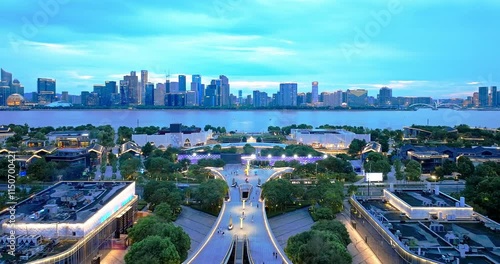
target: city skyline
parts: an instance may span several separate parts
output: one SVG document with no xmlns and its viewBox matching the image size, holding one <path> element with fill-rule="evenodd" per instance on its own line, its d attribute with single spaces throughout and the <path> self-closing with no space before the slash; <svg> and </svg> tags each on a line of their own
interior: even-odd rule
<svg viewBox="0 0 500 264">
<path fill-rule="evenodd" d="M 322 0 L 308 1 L 272 1 L 218 0 L 194 4 L 166 1 L 135 5 L 128 1 L 103 1 L 95 4 L 79 1 L 45 0 L 35 5 L 13 1 L 1 1 L 0 8 L 5 11 L 0 20 L 0 33 L 8 38 L 0 46 L 0 60 L 3 68 L 14 74 L 29 91 L 35 91 L 37 78 L 52 78 L 57 80 L 58 90 L 78 94 L 106 81 L 118 81 L 132 69 L 145 69 L 149 71 L 148 79 L 153 83 L 162 82 L 170 71 L 172 80 L 179 75 L 201 74 L 205 84 L 223 74 L 231 78 L 231 91 L 243 90 L 246 95 L 255 90 L 270 93 L 275 92 L 280 83 L 297 82 L 299 92 L 310 91 L 311 81 L 319 81 L 319 91 L 331 91 L 351 89 L 366 89 L 373 95 L 383 86 L 391 87 L 400 96 L 430 96 L 434 98 L 467 97 L 480 86 L 495 86 L 498 70 L 496 64 L 500 56 L 495 50 L 495 34 L 491 34 L 500 24 L 491 18 L 500 11 L 500 4 L 496 1 L 484 1 L 477 3 L 446 1 L 435 3 L 430 1 L 408 2 L 403 1 L 346 3 Z M 80 16 L 92 12 L 92 20 Z"/>
</svg>

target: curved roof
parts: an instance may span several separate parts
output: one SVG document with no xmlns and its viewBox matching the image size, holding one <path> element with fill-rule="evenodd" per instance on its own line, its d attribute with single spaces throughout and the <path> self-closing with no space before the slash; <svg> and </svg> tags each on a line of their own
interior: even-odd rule
<svg viewBox="0 0 500 264">
<path fill-rule="evenodd" d="M 23 105 L 25 101 L 23 96 L 19 94 L 15 93 L 16 94 L 11 94 L 11 95 L 7 97 L 7 101 L 6 101 L 8 106 L 18 106 Z"/>
<path fill-rule="evenodd" d="M 74 106 L 70 103 L 69 103 L 61 101 L 56 101 L 58 102 L 53 102 L 49 104 L 45 105 L 45 107 L 69 107 Z"/>
</svg>

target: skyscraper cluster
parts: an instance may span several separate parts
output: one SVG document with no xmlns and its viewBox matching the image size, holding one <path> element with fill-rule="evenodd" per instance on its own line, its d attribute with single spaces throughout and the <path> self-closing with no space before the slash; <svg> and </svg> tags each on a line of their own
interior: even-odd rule
<svg viewBox="0 0 500 264">
<path fill-rule="evenodd" d="M 106 81 L 105 85 L 94 85 L 93 92 L 83 91 L 80 96 L 81 104 L 85 106 L 138 106 L 142 105 L 147 106 L 161 106 L 176 107 L 195 106 L 218 107 L 226 107 L 237 104 L 237 98 L 230 93 L 229 79 L 221 74 L 218 79 L 211 80 L 210 84 L 206 86 L 202 83 L 202 76 L 197 74 L 191 76 L 191 82 L 188 86 L 188 80 L 186 75 L 178 75 L 177 81 L 171 81 L 167 75 L 165 83 L 155 83 L 149 82 L 149 75 L 147 70 L 142 70 L 139 78 L 135 71 L 131 71 L 129 75 L 125 75 L 122 80 L 118 84 L 113 81 Z"/>
<path fill-rule="evenodd" d="M 367 89 L 355 89 L 339 90 L 331 92 L 319 92 L 319 81 L 312 81 L 309 92 L 298 92 L 298 84 L 290 82 L 280 84 L 275 94 L 268 91 L 254 90 L 251 94 L 244 97 L 241 89 L 236 96 L 231 93 L 229 79 L 225 75 L 221 75 L 216 79 L 211 80 L 206 85 L 202 83 L 202 76 L 198 74 L 191 75 L 190 83 L 187 75 L 178 75 L 176 80 L 171 80 L 169 75 L 165 77 L 165 82 L 155 83 L 150 82 L 148 70 L 141 70 L 139 76 L 134 70 L 118 81 L 107 81 L 103 84 L 95 84 L 92 91 L 84 91 L 79 95 L 71 95 L 65 90 L 59 97 L 56 88 L 56 80 L 49 78 L 37 78 L 37 90 L 32 95 L 31 102 L 41 105 L 46 105 L 57 101 L 61 101 L 89 107 L 145 106 L 190 107 L 217 107 L 225 108 L 237 106 L 242 106 L 259 108 L 268 107 L 338 107 L 361 108 L 369 107 L 386 108 L 404 108 L 417 104 L 436 106 L 447 104 L 479 108 L 500 107 L 500 93 L 495 86 L 488 87 L 483 86 L 466 99 L 448 99 L 434 100 L 430 97 L 406 96 L 394 97 L 390 87 L 381 87 L 377 96 L 369 96 Z M 20 94 L 12 97 L 24 101 L 24 88 L 17 79 L 13 79 L 11 73 L 1 69 L 0 92 L 0 106 L 6 106 L 10 95 Z"/>
<path fill-rule="evenodd" d="M 478 92 L 474 92 L 472 96 L 468 96 L 464 103 L 464 105 L 480 108 L 496 107 L 500 107 L 500 92 L 498 91 L 496 86 L 490 86 L 489 89 L 485 86 L 478 88 Z"/>
<path fill-rule="evenodd" d="M 10 96 L 14 94 L 18 94 L 22 96 L 24 96 L 24 88 L 17 79 L 13 79 L 12 75 L 13 74 L 8 72 L 3 69 L 0 69 L 0 106 L 6 106 L 7 104 L 7 100 Z"/>
</svg>

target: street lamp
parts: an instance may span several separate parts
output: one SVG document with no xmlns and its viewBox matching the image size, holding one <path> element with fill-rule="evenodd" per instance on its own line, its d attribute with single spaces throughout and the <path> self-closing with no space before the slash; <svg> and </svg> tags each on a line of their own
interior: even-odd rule
<svg viewBox="0 0 500 264">
<path fill-rule="evenodd" d="M 367 183 L 368 187 L 368 198 L 370 198 L 370 175 L 366 175 Z M 369 173 L 373 172 L 372 171 L 371 164 L 368 158 L 367 161 L 368 162 L 370 166 L 369 169 Z M 366 172 L 364 173 L 366 174 Z"/>
</svg>

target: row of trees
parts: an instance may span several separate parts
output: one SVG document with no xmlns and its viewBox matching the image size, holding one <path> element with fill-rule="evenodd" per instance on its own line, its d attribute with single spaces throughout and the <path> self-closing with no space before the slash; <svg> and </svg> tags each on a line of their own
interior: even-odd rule
<svg viewBox="0 0 500 264">
<path fill-rule="evenodd" d="M 291 237 L 288 240 L 285 248 L 285 252 L 291 261 L 298 264 L 314 263 L 319 264 L 328 264 L 332 263 L 341 264 L 348 264 L 352 263 L 352 257 L 347 250 L 347 245 L 351 243 L 347 230 L 341 222 L 334 220 L 327 221 L 320 221 L 313 225 L 312 230 L 301 233 Z"/>
<path fill-rule="evenodd" d="M 467 203 L 473 206 L 475 211 L 487 215 L 498 222 L 500 219 L 500 163 L 496 162 L 486 162 L 476 166 L 472 175 L 466 178 L 466 187 L 463 193 L 467 201 Z"/>
<path fill-rule="evenodd" d="M 19 125 L 11 124 L 7 126 L 14 132 L 14 136 L 7 138 L 6 142 L 6 146 L 11 147 L 22 147 L 22 143 L 23 137 L 27 136 L 32 139 L 43 140 L 47 140 L 46 135 L 51 132 L 56 131 L 66 131 L 70 130 L 83 131 L 89 131 L 89 138 L 97 140 L 98 143 L 106 147 L 110 147 L 114 146 L 114 141 L 115 131 L 110 125 L 96 126 L 89 124 L 75 127 L 71 126 L 66 126 L 55 128 L 50 126 L 44 127 L 29 127 L 27 124 L 23 125 Z"/>
</svg>

